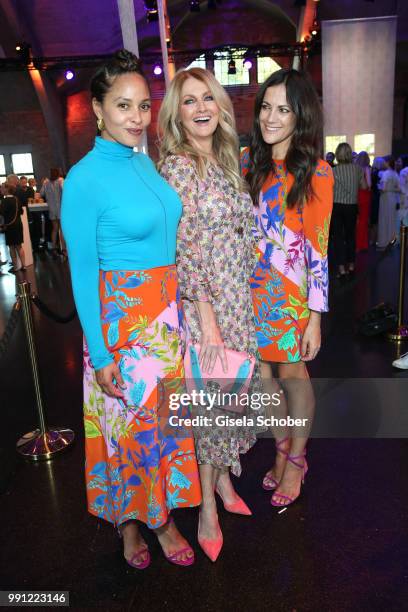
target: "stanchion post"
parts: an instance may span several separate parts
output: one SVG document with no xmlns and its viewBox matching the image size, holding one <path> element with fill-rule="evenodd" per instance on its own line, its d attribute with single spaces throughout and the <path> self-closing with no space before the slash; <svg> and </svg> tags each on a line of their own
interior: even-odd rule
<svg viewBox="0 0 408 612">
<path fill-rule="evenodd" d="M 400 231 L 400 265 L 399 284 L 398 307 L 398 315 L 397 328 L 388 334 L 388 338 L 391 340 L 396 341 L 408 340 L 408 326 L 403 324 L 404 312 L 405 281 L 406 271 L 406 260 L 407 242 L 408 226 L 401 224 Z"/>
<path fill-rule="evenodd" d="M 25 331 L 34 385 L 39 424 L 39 428 L 24 435 L 17 443 L 17 451 L 26 458 L 34 460 L 51 459 L 54 454 L 67 448 L 73 441 L 75 436 L 72 430 L 65 428 L 47 428 L 45 420 L 44 408 L 42 399 L 40 379 L 35 342 L 34 328 L 31 307 L 31 289 L 29 281 L 18 282 L 18 293 L 22 307 Z"/>
</svg>

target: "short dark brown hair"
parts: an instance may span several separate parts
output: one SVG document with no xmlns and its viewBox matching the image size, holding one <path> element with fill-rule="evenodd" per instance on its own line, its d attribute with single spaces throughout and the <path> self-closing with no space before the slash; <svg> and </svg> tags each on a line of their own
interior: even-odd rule
<svg viewBox="0 0 408 612">
<path fill-rule="evenodd" d="M 352 158 L 353 152 L 351 148 L 351 147 L 348 143 L 344 142 L 338 145 L 336 149 L 335 154 L 336 160 L 340 163 L 352 163 L 353 157 Z"/>
</svg>

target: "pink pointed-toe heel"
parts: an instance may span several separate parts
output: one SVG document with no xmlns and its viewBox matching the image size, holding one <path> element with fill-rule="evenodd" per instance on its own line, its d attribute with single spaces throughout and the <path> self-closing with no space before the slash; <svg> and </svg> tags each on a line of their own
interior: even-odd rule
<svg viewBox="0 0 408 612">
<path fill-rule="evenodd" d="M 295 456 L 287 454 L 287 460 L 298 469 L 302 470 L 302 484 L 304 484 L 305 477 L 307 473 L 308 469 L 306 458 L 306 449 L 301 455 Z M 300 494 L 295 497 L 284 495 L 275 491 L 271 499 L 271 504 L 276 507 L 284 507 L 294 503 L 298 498 Z M 274 500 L 274 496 L 280 497 L 283 502 L 279 503 Z M 298 460 L 303 459 L 302 463 L 298 462 Z"/>
<path fill-rule="evenodd" d="M 223 535 L 220 528 L 217 538 L 213 539 L 208 539 L 200 537 L 200 520 L 199 518 L 198 535 L 198 542 L 200 546 L 204 552 L 212 562 L 216 561 L 222 548 L 223 544 Z"/>
<path fill-rule="evenodd" d="M 267 491 L 271 491 L 277 488 L 280 483 L 274 478 L 267 473 L 264 478 L 262 484 L 263 489 Z M 280 447 L 290 438 L 286 437 L 278 441 L 277 440 L 275 444 L 276 448 L 276 452 L 284 455 L 287 457 L 288 453 Z"/>
<path fill-rule="evenodd" d="M 243 500 L 238 495 L 235 502 L 231 503 L 226 503 L 222 495 L 217 488 L 215 491 L 220 497 L 223 503 L 224 508 L 227 512 L 248 516 L 252 516 L 252 512 Z"/>
</svg>

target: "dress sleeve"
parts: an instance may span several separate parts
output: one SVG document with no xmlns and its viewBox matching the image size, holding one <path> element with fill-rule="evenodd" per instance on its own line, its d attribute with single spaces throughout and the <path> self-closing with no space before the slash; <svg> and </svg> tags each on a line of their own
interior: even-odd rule
<svg viewBox="0 0 408 612">
<path fill-rule="evenodd" d="M 320 162 L 312 180 L 314 195 L 310 201 L 303 208 L 303 221 L 305 241 L 305 255 L 307 274 L 308 308 L 317 312 L 328 312 L 328 285 L 329 281 L 327 256 L 330 222 L 333 204 L 333 174 L 329 165 L 325 162 Z"/>
<path fill-rule="evenodd" d="M 97 228 L 98 214 L 96 202 L 91 199 L 89 193 L 89 184 L 75 176 L 71 176 L 65 181 L 62 202 L 62 213 L 61 217 L 62 227 L 68 250 L 74 298 L 79 317 L 89 349 L 90 356 L 93 366 L 97 370 L 107 365 L 113 361 L 113 357 L 108 350 L 103 339 L 99 295 L 99 260 L 97 250 Z"/>
<path fill-rule="evenodd" d="M 179 286 L 182 297 L 194 301 L 212 302 L 214 297 L 218 292 L 218 288 L 212 280 L 210 272 L 210 263 L 202 254 L 208 252 L 208 243 L 211 239 L 209 232 L 205 232 L 200 228 L 198 211 L 200 198 L 199 183 L 196 167 L 193 161 L 181 156 L 169 156 L 160 170 L 161 174 L 174 189 L 182 200 L 183 212 L 178 229 L 177 240 L 177 269 Z"/>
</svg>

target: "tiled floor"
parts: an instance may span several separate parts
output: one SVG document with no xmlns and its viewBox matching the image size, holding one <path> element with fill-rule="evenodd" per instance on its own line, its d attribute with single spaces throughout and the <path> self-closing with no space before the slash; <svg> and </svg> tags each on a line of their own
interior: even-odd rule
<svg viewBox="0 0 408 612">
<path fill-rule="evenodd" d="M 71 606 L 78 609 L 157 611 L 162 610 L 271 610 L 284 611 L 405 610 L 408 593 L 408 442 L 404 439 L 314 439 L 309 446 L 310 471 L 300 501 L 281 515 L 269 504 L 269 495 L 261 489 L 260 482 L 273 457 L 273 441 L 263 438 L 243 460 L 243 474 L 235 486 L 253 510 L 253 517 L 238 517 L 219 509 L 225 544 L 218 561 L 213 565 L 200 550 L 196 542 L 197 510 L 175 511 L 177 524 L 196 549 L 197 562 L 191 568 L 178 568 L 166 562 L 153 535 L 145 533 L 154 557 L 150 568 L 141 573 L 128 567 L 121 556 L 120 543 L 111 526 L 86 514 L 83 472 L 83 435 L 81 415 L 81 335 L 77 319 L 66 325 L 55 324 L 35 311 L 38 351 L 49 423 L 73 427 L 78 437 L 73 448 L 50 463 L 32 464 L 18 460 L 15 453 L 15 443 L 20 435 L 34 428 L 36 421 L 33 388 L 21 324 L 14 334 L 7 356 L 0 359 L 0 394 L 1 416 L 0 451 L 0 589 L 70 590 Z M 313 377 L 336 377 L 408 379 L 408 372 L 393 370 L 391 363 L 399 349 L 384 339 L 362 339 L 355 334 L 355 318 L 383 298 L 396 303 L 399 252 L 384 254 L 372 252 L 360 255 L 355 282 L 340 286 L 332 283 L 331 312 L 324 320 L 325 340 L 321 353 L 310 369 Z M 51 308 L 65 314 L 72 309 L 68 265 L 46 255 L 36 262 L 36 291 Z M 0 277 L 0 337 L 14 300 L 15 277 L 7 274 Z"/>
</svg>

